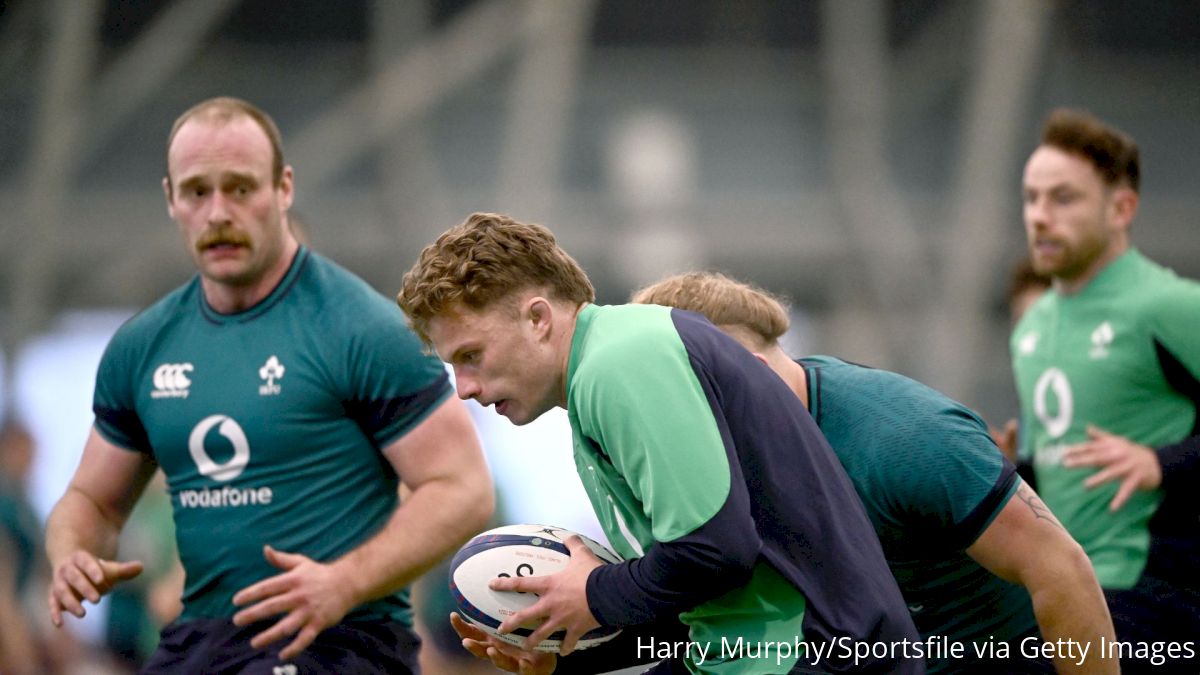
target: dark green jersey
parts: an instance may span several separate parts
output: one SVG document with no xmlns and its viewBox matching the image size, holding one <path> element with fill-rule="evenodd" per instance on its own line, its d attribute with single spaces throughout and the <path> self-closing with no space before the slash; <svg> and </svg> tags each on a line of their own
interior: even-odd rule
<svg viewBox="0 0 1200 675">
<path fill-rule="evenodd" d="M 920 660 L 904 659 L 892 650 L 855 663 L 844 650 L 855 645 L 915 640 L 916 634 L 861 504 L 843 470 L 799 400 L 766 366 L 698 314 L 649 305 L 587 306 L 578 314 L 568 369 L 567 406 L 574 437 L 577 470 L 610 543 L 630 562 L 599 567 L 588 580 L 588 601 L 596 618 L 609 625 L 632 625 L 677 616 L 690 627 L 691 640 L 709 647 L 706 655 L 680 654 L 692 672 L 745 675 L 788 672 L 794 666 L 815 666 L 819 672 L 897 673 L 923 672 Z"/>
<path fill-rule="evenodd" d="M 1114 589 L 1132 588 L 1144 570 L 1151 547 L 1150 522 L 1163 497 L 1160 491 L 1139 491 L 1115 514 L 1107 508 L 1119 485 L 1113 481 L 1088 490 L 1082 482 L 1097 469 L 1063 467 L 1062 456 L 1067 447 L 1085 441 L 1089 424 L 1152 448 L 1175 443 L 1197 432 L 1197 376 L 1200 372 L 1200 284 L 1181 278 L 1132 249 L 1108 265 L 1078 293 L 1066 297 L 1051 291 L 1034 304 L 1012 333 L 1011 348 L 1015 376 L 1040 495 L 1091 558 L 1102 587 Z"/>
<path fill-rule="evenodd" d="M 977 414 L 925 385 L 895 373 L 858 366 L 831 357 L 815 356 L 799 360 L 806 370 L 811 414 L 845 467 L 875 527 L 889 565 L 922 636 L 944 636 L 958 643 L 1006 641 L 1025 636 L 1037 628 L 1028 591 L 994 576 L 965 553 L 1011 499 L 1020 483 L 1011 465 L 1005 462 Z M 972 672 L 969 662 L 929 659 L 929 673 L 957 669 Z"/>
<path fill-rule="evenodd" d="M 100 364 L 94 402 L 97 429 L 113 444 L 151 455 L 165 471 L 172 502 L 179 552 L 187 574 L 183 618 L 227 618 L 236 611 L 230 599 L 240 589 L 279 572 L 263 558 L 263 545 L 325 561 L 337 557 L 360 544 L 383 525 L 397 506 L 398 477 L 380 450 L 418 424 L 451 393 L 442 364 L 424 352 L 397 307 L 353 275 L 319 255 L 301 247 L 284 278 L 268 297 L 246 312 L 218 315 L 205 301 L 198 276 L 125 324 L 111 341 Z M 410 619 L 406 591 L 359 608 L 352 616 Z"/>
</svg>

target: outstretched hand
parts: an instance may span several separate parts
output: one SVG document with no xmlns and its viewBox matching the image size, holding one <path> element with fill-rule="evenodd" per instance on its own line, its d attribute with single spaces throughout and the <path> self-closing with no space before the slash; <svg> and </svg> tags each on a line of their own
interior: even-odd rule
<svg viewBox="0 0 1200 675">
<path fill-rule="evenodd" d="M 52 624 L 57 627 L 62 627 L 62 615 L 64 611 L 82 619 L 86 614 L 82 602 L 86 600 L 95 604 L 118 583 L 139 576 L 145 566 L 139 561 L 116 561 L 101 559 L 84 550 L 77 550 L 54 568 L 48 596 L 48 603 Z"/>
<path fill-rule="evenodd" d="M 1162 481 L 1162 469 L 1157 454 L 1153 449 L 1089 425 L 1087 429 L 1089 440 L 1071 447 L 1064 455 L 1063 463 L 1064 467 L 1099 467 L 1098 471 L 1083 481 L 1086 487 L 1091 488 L 1117 479 L 1120 483 L 1116 494 L 1110 503 L 1109 510 L 1113 512 L 1119 510 L 1138 489 L 1149 491 L 1159 488 Z"/>
<path fill-rule="evenodd" d="M 489 661 L 496 667 L 504 671 L 516 673 L 520 675 L 548 675 L 554 671 L 557 665 L 557 655 L 547 652 L 530 651 L 505 642 L 494 636 L 490 635 L 464 619 L 456 611 L 450 614 L 451 625 L 462 640 L 462 646 L 478 659 Z"/>
<path fill-rule="evenodd" d="M 570 560 L 562 571 L 546 576 L 497 578 L 488 583 L 491 590 L 533 593 L 540 597 L 533 605 L 510 616 L 502 622 L 498 629 L 500 633 L 507 633 L 527 623 L 541 623 L 526 639 L 524 645 L 527 650 L 532 650 L 542 641 L 560 628 L 566 631 L 559 652 L 563 656 L 569 655 L 582 635 L 600 625 L 591 612 L 587 600 L 586 585 L 591 570 L 603 564 L 577 536 L 570 536 L 565 543 L 570 553 Z"/>
<path fill-rule="evenodd" d="M 236 626 L 248 625 L 277 615 L 285 615 L 269 628 L 255 635 L 250 642 L 252 647 L 261 648 L 292 635 L 297 635 L 279 654 L 280 659 L 285 660 L 295 657 L 315 640 L 321 631 L 340 622 L 355 604 L 345 580 L 328 564 L 317 562 L 303 555 L 278 551 L 269 546 L 264 546 L 264 555 L 268 562 L 284 572 L 264 579 L 238 592 L 233 598 L 234 605 L 245 608 L 235 614 L 232 620 Z"/>
</svg>

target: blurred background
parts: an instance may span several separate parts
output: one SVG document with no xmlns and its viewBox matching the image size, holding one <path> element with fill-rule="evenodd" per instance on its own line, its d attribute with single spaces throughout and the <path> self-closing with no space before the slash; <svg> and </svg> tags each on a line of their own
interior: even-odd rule
<svg viewBox="0 0 1200 675">
<path fill-rule="evenodd" d="M 1049 109 L 1062 105 L 1085 108 L 1134 136 L 1142 148 L 1143 201 L 1132 239 L 1146 254 L 1187 276 L 1200 278 L 1200 3 L 1188 0 L 369 0 L 0 0 L 0 410 L 30 432 L 34 458 L 18 481 L 37 517 L 44 517 L 74 469 L 88 426 L 95 367 L 106 340 L 122 321 L 194 273 L 166 211 L 161 188 L 167 132 L 178 113 L 214 94 L 244 97 L 273 114 L 284 136 L 285 160 L 296 168 L 295 216 L 315 247 L 391 296 L 422 246 L 475 210 L 496 211 L 549 226 L 590 273 L 603 303 L 622 303 L 636 286 L 691 267 L 721 270 L 790 298 L 794 309 L 793 352 L 831 354 L 912 375 L 965 402 L 996 424 L 1014 414 L 1004 293 L 1010 270 L 1025 254 L 1019 195 L 1021 169 Z M 570 485 L 538 504 L 507 502 L 509 521 L 547 520 L 587 530 L 587 508 L 572 482 L 565 420 L 553 417 L 521 431 L 476 410 L 501 487 L 522 477 L 504 458 L 538 461 L 562 471 Z"/>
</svg>

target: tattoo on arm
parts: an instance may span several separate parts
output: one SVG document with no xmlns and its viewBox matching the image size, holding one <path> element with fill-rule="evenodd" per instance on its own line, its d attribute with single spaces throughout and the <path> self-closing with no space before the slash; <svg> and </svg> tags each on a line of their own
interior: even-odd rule
<svg viewBox="0 0 1200 675">
<path fill-rule="evenodd" d="M 1045 520 L 1061 529 L 1064 529 L 1054 516 L 1050 510 L 1032 488 L 1022 482 L 1018 489 L 1016 496 L 1024 502 L 1038 519 Z"/>
</svg>

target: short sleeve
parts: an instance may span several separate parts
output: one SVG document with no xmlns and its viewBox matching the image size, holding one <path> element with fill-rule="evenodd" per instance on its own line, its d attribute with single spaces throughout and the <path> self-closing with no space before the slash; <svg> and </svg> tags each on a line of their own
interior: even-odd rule
<svg viewBox="0 0 1200 675">
<path fill-rule="evenodd" d="M 684 345 L 667 321 L 648 334 L 608 346 L 590 355 L 573 382 L 575 408 L 582 433 L 595 441 L 627 482 L 651 523 L 656 541 L 672 541 L 701 527 L 720 510 L 730 492 L 731 478 L 728 455 L 712 409 L 690 363 Z"/>
<path fill-rule="evenodd" d="M 119 447 L 152 455 L 153 451 L 145 428 L 136 410 L 136 394 L 130 373 L 136 372 L 134 341 L 126 324 L 113 338 L 106 347 L 98 368 L 93 398 L 93 409 L 96 429 L 105 439 Z"/>
<path fill-rule="evenodd" d="M 449 379 L 442 362 L 425 349 L 406 323 L 402 312 L 380 296 L 367 304 L 368 320 L 359 322 L 360 326 L 346 354 L 347 392 L 345 404 L 348 413 L 378 447 L 382 448 L 402 436 L 420 423 L 451 394 Z"/>
</svg>

